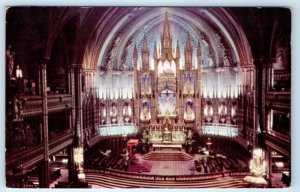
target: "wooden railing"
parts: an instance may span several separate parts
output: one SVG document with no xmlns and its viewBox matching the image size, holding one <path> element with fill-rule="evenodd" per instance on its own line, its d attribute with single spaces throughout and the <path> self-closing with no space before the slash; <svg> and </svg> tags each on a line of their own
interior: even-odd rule
<svg viewBox="0 0 300 192">
<path fill-rule="evenodd" d="M 221 173 L 213 173 L 197 175 L 162 175 L 142 174 L 138 173 L 126 172 L 108 169 L 98 169 L 100 168 L 94 169 L 90 168 L 85 168 L 85 173 L 97 173 L 109 175 L 126 178 L 129 179 L 139 180 L 156 181 L 197 181 L 213 179 L 220 178 L 228 176 L 233 177 L 240 177 L 249 175 L 250 173 L 247 171 L 242 170 L 238 171 L 228 171 Z"/>
<path fill-rule="evenodd" d="M 272 148 L 276 149 L 286 155 L 290 155 L 290 149 L 291 145 L 290 141 L 290 137 L 286 135 L 284 135 L 280 133 L 270 130 L 265 134 L 266 138 L 266 143 L 267 145 L 272 147 Z"/>
<path fill-rule="evenodd" d="M 37 115 L 42 113 L 42 97 L 40 96 L 22 96 L 20 99 L 21 104 L 22 102 L 22 106 L 21 115 L 24 116 Z M 49 113 L 63 110 L 71 107 L 72 101 L 71 95 L 65 94 L 58 94 L 56 95 L 48 95 L 48 111 Z"/>
<path fill-rule="evenodd" d="M 26 169 L 31 167 L 43 160 L 44 144 L 42 143 L 38 145 L 29 149 L 23 151 L 19 151 L 11 154 L 7 154 L 6 159 L 6 167 L 7 169 L 16 168 Z M 49 146 L 49 155 L 53 155 L 59 151 L 67 147 L 73 143 L 73 133 L 63 133 L 60 135 L 58 135 L 54 138 L 50 139 Z"/>
<path fill-rule="evenodd" d="M 290 108 L 291 102 L 291 93 L 289 92 L 279 92 L 271 91 L 266 94 L 266 101 L 267 105 L 270 105 L 281 108 Z"/>
<path fill-rule="evenodd" d="M 283 134 L 272 130 L 269 130 L 268 133 L 270 135 L 277 138 L 278 139 L 286 143 L 290 143 L 290 136 L 286 135 Z"/>
</svg>

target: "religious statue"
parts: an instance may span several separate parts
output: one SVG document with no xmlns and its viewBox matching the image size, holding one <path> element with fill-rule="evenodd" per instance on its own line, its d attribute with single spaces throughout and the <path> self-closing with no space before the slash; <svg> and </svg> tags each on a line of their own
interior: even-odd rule
<svg viewBox="0 0 300 192">
<path fill-rule="evenodd" d="M 117 109 L 115 105 L 112 105 L 111 111 L 111 115 L 110 113 L 111 117 L 116 117 L 117 115 Z"/>
<path fill-rule="evenodd" d="M 192 139 L 192 137 L 193 135 L 191 130 L 188 130 L 187 137 L 188 139 Z"/>
<path fill-rule="evenodd" d="M 101 107 L 101 115 L 100 113 L 101 117 L 106 117 L 106 111 L 105 107 Z"/>
<path fill-rule="evenodd" d="M 225 105 L 224 104 L 223 102 L 219 107 L 219 115 L 221 116 L 225 116 L 227 112 L 227 109 Z"/>
<path fill-rule="evenodd" d="M 13 114 L 15 119 L 19 119 L 20 116 L 22 112 L 22 105 L 18 98 L 16 97 L 14 97 L 13 102 Z"/>
<path fill-rule="evenodd" d="M 128 105 L 126 105 L 123 110 L 123 115 L 126 116 L 131 116 L 131 107 Z"/>
<path fill-rule="evenodd" d="M 146 95 L 151 94 L 151 88 L 149 84 L 151 83 L 149 83 L 150 79 L 149 78 L 151 77 L 147 77 L 146 75 L 146 77 L 142 79 L 142 83 L 143 81 L 141 89 L 142 95 Z"/>
<path fill-rule="evenodd" d="M 7 59 L 8 75 L 9 79 L 12 79 L 13 77 L 14 60 L 15 53 L 15 51 L 14 53 L 11 49 L 11 45 L 9 45 L 8 50 L 6 52 Z"/>
<path fill-rule="evenodd" d="M 124 108 L 123 110 L 123 114 L 125 122 L 128 123 L 130 121 L 131 115 L 132 114 L 131 107 L 127 104 Z"/>
<path fill-rule="evenodd" d="M 184 94 L 194 94 L 193 83 L 192 82 L 192 78 L 193 77 L 189 76 L 186 81 L 184 87 L 184 91 L 183 89 Z"/>
<path fill-rule="evenodd" d="M 147 103 L 143 103 L 143 105 L 140 115 L 140 119 L 143 120 L 150 120 L 151 117 L 150 114 L 148 107 L 148 104 Z"/>
<path fill-rule="evenodd" d="M 158 68 L 158 74 L 159 76 L 164 75 L 174 75 L 176 70 L 176 65 L 174 61 L 173 60 L 170 64 L 170 61 L 166 60 L 163 64 L 160 62 L 159 61 Z"/>
<path fill-rule="evenodd" d="M 167 121 L 166 125 L 165 123 L 164 131 L 167 132 L 169 131 L 169 122 Z"/>
<path fill-rule="evenodd" d="M 186 110 L 184 114 L 184 119 L 187 120 L 194 120 L 195 118 L 195 114 L 192 108 L 192 103 L 189 103 L 189 101 L 186 105 Z"/>
<path fill-rule="evenodd" d="M 171 65 L 169 61 L 165 61 L 163 66 L 163 70 L 164 74 L 171 74 L 172 72 Z"/>
<path fill-rule="evenodd" d="M 162 133 L 162 136 L 163 142 L 171 142 L 172 140 L 172 133 L 170 132 L 171 126 L 170 122 L 168 121 L 171 121 L 167 118 L 166 120 L 165 118 L 165 122 L 163 126 L 164 126 Z"/>
</svg>

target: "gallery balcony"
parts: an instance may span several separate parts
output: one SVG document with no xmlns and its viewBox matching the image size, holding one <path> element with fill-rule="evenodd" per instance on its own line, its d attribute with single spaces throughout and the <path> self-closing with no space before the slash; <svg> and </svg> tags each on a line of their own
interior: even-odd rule
<svg viewBox="0 0 300 192">
<path fill-rule="evenodd" d="M 21 116 L 32 116 L 42 114 L 42 97 L 40 96 L 21 96 L 20 99 L 21 104 L 22 108 L 20 111 L 21 111 Z M 48 113 L 50 113 L 62 111 L 66 109 L 67 108 L 71 108 L 72 104 L 72 99 L 71 95 L 67 94 L 57 94 L 53 95 L 48 95 Z"/>
<path fill-rule="evenodd" d="M 291 102 L 290 97 L 291 99 L 291 93 L 287 91 L 283 92 L 284 91 L 268 91 L 266 95 L 266 105 L 270 107 L 275 108 L 279 110 L 290 110 Z"/>
<path fill-rule="evenodd" d="M 290 136 L 284 134 L 271 130 L 269 130 L 269 131 L 265 133 L 265 137 L 266 145 L 267 145 L 281 152 L 281 153 L 289 156 L 290 152 L 290 144 L 291 146 L 290 140 Z"/>
<path fill-rule="evenodd" d="M 44 143 L 41 143 L 28 149 L 15 152 L 11 153 L 6 153 L 6 168 L 7 170 L 15 168 L 22 170 L 26 170 L 29 169 L 37 164 L 43 160 L 44 156 Z M 55 137 L 50 137 L 49 140 L 49 155 L 51 156 L 73 144 L 73 138 L 74 136 L 72 132 L 67 131 L 67 132 L 62 133 L 59 135 L 55 135 Z"/>
</svg>

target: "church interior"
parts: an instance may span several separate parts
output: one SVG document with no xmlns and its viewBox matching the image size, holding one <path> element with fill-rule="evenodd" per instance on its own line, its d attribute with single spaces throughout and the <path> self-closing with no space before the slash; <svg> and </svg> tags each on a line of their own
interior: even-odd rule
<svg viewBox="0 0 300 192">
<path fill-rule="evenodd" d="M 5 163 L 6 186 L 14 188 L 285 188 L 290 186 L 291 162 L 291 14 L 288 8 L 222 7 L 9 7 L 6 12 L 6 44 Z"/>
</svg>

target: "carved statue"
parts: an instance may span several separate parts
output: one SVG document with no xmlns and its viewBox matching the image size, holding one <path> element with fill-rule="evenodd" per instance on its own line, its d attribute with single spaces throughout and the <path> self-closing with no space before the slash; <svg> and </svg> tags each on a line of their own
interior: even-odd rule
<svg viewBox="0 0 300 192">
<path fill-rule="evenodd" d="M 140 115 L 140 119 L 143 120 L 149 120 L 151 118 L 150 115 L 149 111 L 148 106 L 147 104 L 143 104 L 143 107 Z"/>
<path fill-rule="evenodd" d="M 195 115 L 194 111 L 192 107 L 193 104 L 192 101 L 188 101 L 186 104 L 186 110 L 184 114 L 184 119 L 187 120 L 193 120 L 195 119 Z"/>
<path fill-rule="evenodd" d="M 22 107 L 20 102 L 18 98 L 16 97 L 14 97 L 13 104 L 13 114 L 15 119 L 19 119 L 20 115 L 22 111 Z"/>
<path fill-rule="evenodd" d="M 12 79 L 13 77 L 14 59 L 15 54 L 16 53 L 11 50 L 11 45 L 9 45 L 7 52 L 6 50 L 7 61 L 8 73 L 9 79 Z"/>
<path fill-rule="evenodd" d="M 191 106 L 189 105 L 187 105 L 186 117 L 184 118 L 187 120 L 194 120 L 195 118 L 195 116 L 194 111 L 193 111 Z"/>
</svg>

